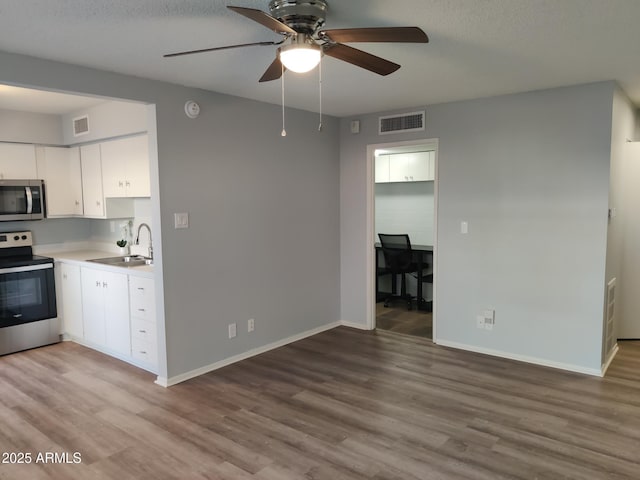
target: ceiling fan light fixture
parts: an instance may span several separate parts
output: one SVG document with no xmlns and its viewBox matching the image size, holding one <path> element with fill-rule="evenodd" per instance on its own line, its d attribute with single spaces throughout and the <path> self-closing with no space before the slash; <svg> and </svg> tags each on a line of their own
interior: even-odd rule
<svg viewBox="0 0 640 480">
<path fill-rule="evenodd" d="M 294 44 L 284 46 L 280 48 L 279 58 L 282 63 L 288 70 L 298 73 L 305 73 L 311 71 L 319 64 L 321 57 L 321 47 L 315 44 L 305 43 L 292 43 Z"/>
</svg>

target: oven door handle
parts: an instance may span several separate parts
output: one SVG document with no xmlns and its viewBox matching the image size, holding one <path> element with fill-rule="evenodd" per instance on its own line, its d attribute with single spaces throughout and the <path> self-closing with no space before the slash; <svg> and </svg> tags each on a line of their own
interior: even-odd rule
<svg viewBox="0 0 640 480">
<path fill-rule="evenodd" d="M 25 187 L 26 193 L 27 205 L 27 209 L 26 213 L 31 215 L 33 208 L 33 198 L 31 189 L 30 185 Z"/>
<path fill-rule="evenodd" d="M 53 269 L 54 267 L 53 263 L 44 263 L 46 264 L 29 265 L 16 267 L 4 268 L 0 268 L 0 274 L 16 273 L 32 271 L 48 269 Z"/>
</svg>

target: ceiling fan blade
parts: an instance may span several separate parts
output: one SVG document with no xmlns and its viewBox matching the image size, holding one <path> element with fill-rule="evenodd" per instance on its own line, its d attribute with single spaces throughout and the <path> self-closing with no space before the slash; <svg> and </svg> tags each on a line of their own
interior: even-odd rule
<svg viewBox="0 0 640 480">
<path fill-rule="evenodd" d="M 227 8 L 252 20 L 279 34 L 296 34 L 297 32 L 285 24 L 268 14 L 260 10 L 241 7 L 229 6 Z"/>
<path fill-rule="evenodd" d="M 340 43 L 361 42 L 391 42 L 414 43 L 428 43 L 429 39 L 425 32 L 417 27 L 383 27 L 377 28 L 360 28 L 340 29 L 326 30 L 319 32 L 319 37 L 328 39 L 331 41 Z"/>
<path fill-rule="evenodd" d="M 252 46 L 267 46 L 278 45 L 283 42 L 264 41 L 266 42 L 257 42 L 242 44 L 233 45 L 227 46 L 217 47 L 180 52 L 162 55 L 166 58 L 172 57 L 213 51 L 231 49 Z"/>
<path fill-rule="evenodd" d="M 329 56 L 352 64 L 383 76 L 391 74 L 400 68 L 400 65 L 360 50 L 338 43 L 328 45 L 324 47 L 324 53 Z"/>
<path fill-rule="evenodd" d="M 282 72 L 286 70 L 286 67 L 283 66 L 278 56 L 277 55 L 274 61 L 273 61 L 259 80 L 259 82 L 263 82 L 270 81 L 278 79 L 282 76 Z"/>
</svg>

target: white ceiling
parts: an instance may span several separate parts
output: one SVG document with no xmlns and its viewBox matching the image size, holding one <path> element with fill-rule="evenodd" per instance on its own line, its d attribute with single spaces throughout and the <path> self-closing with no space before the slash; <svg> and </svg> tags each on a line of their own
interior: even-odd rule
<svg viewBox="0 0 640 480">
<path fill-rule="evenodd" d="M 323 62 L 323 111 L 336 117 L 604 80 L 617 80 L 636 105 L 640 105 L 640 0 L 396 0 L 329 0 L 326 28 L 416 25 L 429 34 L 430 44 L 355 44 L 351 45 L 403 65 L 400 70 L 385 78 L 328 57 Z M 280 103 L 280 81 L 258 84 L 258 79 L 275 56 L 275 47 L 252 47 L 167 59 L 161 56 L 170 52 L 249 42 L 276 40 L 280 37 L 256 23 L 225 8 L 227 4 L 267 10 L 268 0 L 63 0 L 0 0 L 0 49 L 7 51 L 166 81 L 274 103 Z M 313 111 L 318 111 L 318 72 L 302 75 L 286 74 L 286 105 Z"/>
</svg>

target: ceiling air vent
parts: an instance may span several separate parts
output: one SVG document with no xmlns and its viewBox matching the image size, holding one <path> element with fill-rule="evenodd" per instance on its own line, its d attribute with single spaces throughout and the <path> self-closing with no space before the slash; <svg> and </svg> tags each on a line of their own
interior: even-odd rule
<svg viewBox="0 0 640 480">
<path fill-rule="evenodd" d="M 379 135 L 401 132 L 421 131 L 425 129 L 425 111 L 413 112 L 401 115 L 395 115 L 379 117 Z"/>
<path fill-rule="evenodd" d="M 88 117 L 87 115 L 79 117 L 73 119 L 73 128 L 74 136 L 78 136 L 83 135 L 89 133 L 89 124 Z"/>
</svg>

